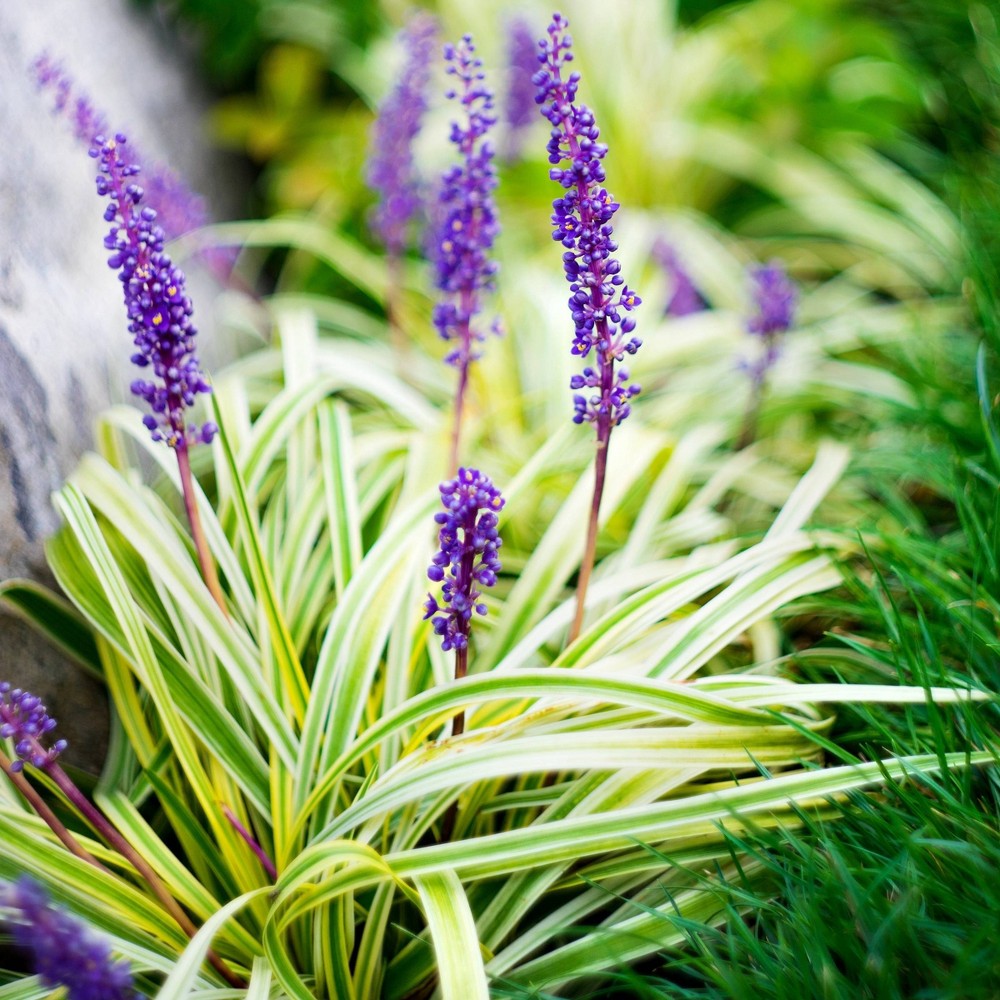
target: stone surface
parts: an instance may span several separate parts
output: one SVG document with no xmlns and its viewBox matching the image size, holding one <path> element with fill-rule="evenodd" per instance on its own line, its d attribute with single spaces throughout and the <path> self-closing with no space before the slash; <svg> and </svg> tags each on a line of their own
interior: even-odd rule
<svg viewBox="0 0 1000 1000">
<path fill-rule="evenodd" d="M 97 107 L 149 155 L 173 167 L 215 205 L 221 192 L 234 193 L 232 167 L 209 152 L 200 127 L 206 99 L 197 89 L 192 71 L 156 26 L 122 0 L 21 0 L 0 4 L 0 78 L 4 81 L 0 123 L 5 148 L 0 163 L 0 511 L 0 579 L 23 575 L 45 579 L 43 540 L 59 524 L 48 499 L 90 445 L 93 416 L 106 405 L 128 398 L 130 345 L 118 281 L 104 261 L 102 204 L 94 192 L 94 164 L 63 121 L 49 114 L 50 103 L 38 95 L 27 67 L 43 50 L 59 60 Z M 107 731 L 102 689 L 11 616 L 0 611 L 0 643 L 5 651 L 0 676 L 43 696 L 71 744 L 67 761 L 92 769 L 100 765 Z M 206 337 L 210 307 L 198 308 L 198 276 L 191 274 L 202 357 L 210 368 L 232 353 Z"/>
</svg>

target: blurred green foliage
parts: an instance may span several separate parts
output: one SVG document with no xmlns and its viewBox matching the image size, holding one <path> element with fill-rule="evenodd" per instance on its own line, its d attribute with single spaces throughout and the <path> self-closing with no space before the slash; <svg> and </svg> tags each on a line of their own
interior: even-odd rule
<svg viewBox="0 0 1000 1000">
<path fill-rule="evenodd" d="M 774 207 L 775 195 L 736 163 L 716 162 L 702 150 L 690 148 L 689 126 L 713 126 L 738 135 L 775 156 L 789 144 L 824 156 L 851 142 L 874 148 L 909 166 L 916 155 L 910 137 L 931 111 L 934 95 L 887 19 L 881 23 L 853 0 L 752 0 L 747 4 L 659 3 L 644 42 L 671 54 L 674 65 L 655 68 L 656 80 L 645 81 L 645 72 L 623 80 L 612 64 L 588 69 L 611 74 L 591 98 L 604 132 L 615 143 L 617 186 L 628 191 L 631 205 L 681 207 L 709 213 L 727 227 L 738 228 Z M 219 143 L 246 155 L 261 172 L 254 211 L 267 214 L 316 206 L 330 223 L 358 230 L 370 199 L 359 179 L 369 123 L 391 80 L 392 38 L 407 14 L 404 5 L 389 2 L 354 4 L 341 0 L 175 0 L 164 8 L 195 39 L 206 77 L 222 94 L 211 123 Z M 429 6 L 441 17 L 444 39 L 471 29 L 487 44 L 487 65 L 495 82 L 503 74 L 503 52 L 487 39 L 501 39 L 508 10 L 504 4 L 442 0 Z M 542 32 L 552 4 L 534 3 L 519 9 Z M 599 22 L 569 5 L 577 32 L 587 33 Z M 651 67 L 642 51 L 629 55 L 631 64 Z M 659 150 L 647 151 L 649 130 L 656 130 Z M 621 14 L 640 22 L 645 4 Z"/>
</svg>

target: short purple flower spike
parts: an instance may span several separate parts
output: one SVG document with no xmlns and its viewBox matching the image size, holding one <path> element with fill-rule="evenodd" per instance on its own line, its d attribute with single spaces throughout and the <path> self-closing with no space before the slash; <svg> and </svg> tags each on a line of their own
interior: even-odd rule
<svg viewBox="0 0 1000 1000">
<path fill-rule="evenodd" d="M 761 339 L 764 348 L 759 358 L 745 365 L 755 383 L 761 383 L 780 355 L 781 337 L 793 325 L 797 294 L 796 286 L 788 277 L 781 263 L 776 261 L 750 271 L 751 288 L 756 311 L 747 321 L 747 331 Z"/>
<path fill-rule="evenodd" d="M 464 122 L 452 122 L 450 139 L 458 148 L 462 160 L 443 175 L 439 194 L 440 226 L 433 252 L 437 287 L 449 297 L 434 308 L 433 321 L 441 337 L 459 344 L 444 360 L 463 371 L 479 356 L 472 349 L 473 341 L 483 341 L 485 335 L 472 329 L 472 320 L 481 309 L 480 294 L 493 288 L 498 266 L 488 256 L 499 230 L 492 192 L 498 184 L 492 146 L 485 137 L 495 122 L 493 93 L 483 83 L 482 63 L 476 56 L 471 36 L 467 35 L 457 44 L 444 47 L 448 74 L 456 78 L 456 85 L 446 96 L 459 102 L 465 114 Z M 492 329 L 499 332 L 495 322 Z"/>
<path fill-rule="evenodd" d="M 584 359 L 596 352 L 597 368 L 588 367 L 570 381 L 571 389 L 591 389 L 590 394 L 574 396 L 574 422 L 594 421 L 603 437 L 630 414 L 630 400 L 641 391 L 638 385 L 629 383 L 626 369 L 614 370 L 614 365 L 638 350 L 642 341 L 630 335 L 636 325 L 631 311 L 642 302 L 620 277 L 620 263 L 610 255 L 617 250 L 611 221 L 619 206 L 604 186 L 605 174 L 602 162 L 608 148 L 597 140 L 600 134 L 590 109 L 574 103 L 581 76 L 573 71 L 563 80 L 563 69 L 573 58 L 571 37 L 566 33 L 568 22 L 557 12 L 548 30 L 548 38 L 539 42 L 541 67 L 532 78 L 537 90 L 535 99 L 552 128 L 547 148 L 551 165 L 550 174 L 567 192 L 553 202 L 553 238 L 566 248 L 562 261 L 572 294 L 568 302 L 575 326 L 572 354 Z"/>
<path fill-rule="evenodd" d="M 396 85 L 381 106 L 371 132 L 371 152 L 368 159 L 368 186 L 379 193 L 380 201 L 372 217 L 372 229 L 390 253 L 398 257 L 406 249 L 407 229 L 420 208 L 420 189 L 413 163 L 413 140 L 417 138 L 427 105 L 427 88 L 431 76 L 430 67 L 438 23 L 428 14 L 415 14 L 401 33 L 400 38 L 406 51 L 406 61 Z"/>
<path fill-rule="evenodd" d="M 64 911 L 52 905 L 44 889 L 30 878 L 22 877 L 14 884 L 0 888 L 0 905 L 13 911 L 12 934 L 16 945 L 31 953 L 35 970 L 46 987 L 66 986 L 68 1000 L 130 1000 L 136 996 L 131 973 L 126 961 L 114 961 L 108 943 L 91 932 L 87 926 Z"/>
<path fill-rule="evenodd" d="M 141 167 L 125 158 L 126 137 L 120 133 L 111 138 L 96 135 L 89 154 L 98 161 L 97 194 L 110 200 L 103 217 L 112 225 L 104 242 L 110 267 L 119 271 L 129 323 L 137 350 L 131 359 L 139 368 L 149 369 L 152 379 L 136 379 L 131 386 L 132 393 L 144 399 L 154 412 L 143 419 L 155 442 L 161 440 L 178 450 L 198 441 L 210 442 L 217 429 L 212 422 L 199 426 L 187 423 L 185 411 L 193 405 L 198 394 L 212 391 L 200 369 L 193 342 L 197 332 L 192 322 L 192 305 L 185 292 L 185 276 L 164 250 L 165 235 L 154 209 L 140 205 L 145 192 L 134 180 Z"/>
<path fill-rule="evenodd" d="M 39 698 L 19 688 L 12 688 L 8 681 L 0 682 L 0 737 L 14 741 L 14 751 L 17 758 L 10 765 L 13 772 L 21 771 L 26 762 L 42 770 L 52 763 L 67 746 L 66 740 L 57 740 L 49 747 L 44 746 L 43 739 L 56 727 L 57 722 L 47 714 L 46 708 Z"/>
<path fill-rule="evenodd" d="M 497 554 L 500 544 L 497 513 L 504 507 L 504 499 L 487 476 L 475 469 L 459 468 L 457 478 L 441 483 L 440 490 L 445 512 L 435 514 L 435 522 L 441 525 L 439 536 L 440 548 L 428 570 L 428 577 L 437 584 L 443 581 L 441 605 L 430 593 L 425 604 L 425 620 L 433 616 L 433 631 L 442 638 L 442 651 L 467 649 L 472 614 L 486 615 L 487 607 L 479 600 L 481 593 L 476 587 L 493 587 L 501 567 Z"/>
</svg>

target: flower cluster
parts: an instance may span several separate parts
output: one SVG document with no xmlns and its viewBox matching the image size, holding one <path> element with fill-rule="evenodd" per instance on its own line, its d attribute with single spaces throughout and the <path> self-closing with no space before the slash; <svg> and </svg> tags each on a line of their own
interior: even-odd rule
<svg viewBox="0 0 1000 1000">
<path fill-rule="evenodd" d="M 109 252 L 108 266 L 119 271 L 131 333 L 137 350 L 130 359 L 140 368 L 149 369 L 153 379 L 136 379 L 131 386 L 132 393 L 144 399 L 154 412 L 143 419 L 154 440 L 164 440 L 173 448 L 184 448 L 198 440 L 208 443 L 214 435 L 217 427 L 209 422 L 200 427 L 186 422 L 185 411 L 194 404 L 196 395 L 211 391 L 200 369 L 195 349 L 196 330 L 192 322 L 192 304 L 185 292 L 185 277 L 164 249 L 165 235 L 154 209 L 140 204 L 145 192 L 134 180 L 141 168 L 124 157 L 126 137 L 120 133 L 111 138 L 95 136 L 89 154 L 98 161 L 97 194 L 110 200 L 103 217 L 112 225 L 103 243 Z"/>
<path fill-rule="evenodd" d="M 135 997 L 131 972 L 126 962 L 114 960 L 107 942 L 93 934 L 85 925 L 65 912 L 53 906 L 43 888 L 26 876 L 19 881 L 0 890 L 0 905 L 12 911 L 13 938 L 16 945 L 31 953 L 35 970 L 46 987 L 66 986 L 68 1000 L 124 1000 Z"/>
<path fill-rule="evenodd" d="M 56 727 L 57 722 L 47 714 L 46 708 L 39 698 L 19 688 L 12 688 L 8 682 L 0 682 L 0 737 L 14 741 L 14 751 L 18 759 L 11 762 L 11 771 L 22 771 L 25 762 L 39 768 L 44 768 L 58 757 L 68 744 L 65 740 L 58 740 L 46 749 L 41 740 Z"/>
<path fill-rule="evenodd" d="M 493 94 L 483 83 L 485 77 L 470 35 L 465 35 L 458 45 L 445 46 L 446 72 L 456 78 L 456 86 L 445 96 L 459 101 L 465 113 L 464 123 L 452 122 L 450 139 L 458 148 L 462 161 L 443 174 L 439 195 L 440 226 L 433 251 L 437 287 L 449 296 L 434 308 L 433 322 L 443 340 L 458 340 L 458 345 L 445 360 L 463 371 L 478 356 L 472 352 L 472 343 L 485 338 L 471 328 L 472 319 L 480 311 L 480 293 L 493 289 L 497 266 L 488 256 L 499 230 L 492 192 L 498 185 L 493 148 L 485 136 L 495 123 Z"/>
<path fill-rule="evenodd" d="M 367 179 L 369 186 L 380 195 L 380 202 L 373 215 L 372 228 L 391 255 L 400 256 L 406 248 L 407 227 L 418 211 L 421 203 L 418 180 L 414 169 L 412 145 L 420 130 L 422 118 L 427 108 L 426 90 L 430 79 L 430 66 L 437 28 L 435 20 L 427 14 L 416 14 L 400 35 L 406 54 L 404 67 L 396 84 L 381 106 L 371 132 Z"/>
<path fill-rule="evenodd" d="M 768 265 L 751 270 L 750 277 L 755 311 L 748 321 L 747 331 L 761 339 L 763 346 L 761 356 L 746 365 L 755 384 L 761 382 L 780 356 L 780 335 L 785 333 L 793 324 L 797 293 L 796 287 L 779 262 L 773 262 Z"/>
<path fill-rule="evenodd" d="M 702 311 L 706 308 L 706 302 L 695 286 L 690 276 L 680 260 L 674 246 L 664 239 L 660 238 L 655 243 L 652 251 L 654 259 L 663 268 L 670 284 L 670 294 L 663 315 L 674 317 L 681 317 Z"/>
<path fill-rule="evenodd" d="M 522 17 L 513 17 L 507 27 L 507 51 L 508 73 L 507 85 L 503 108 L 505 123 L 507 127 L 506 156 L 509 160 L 516 159 L 520 151 L 522 136 L 535 119 L 535 90 L 532 80 L 537 64 L 537 46 L 529 24 Z"/>
<path fill-rule="evenodd" d="M 565 189 L 565 194 L 553 202 L 553 238 L 566 248 L 562 263 L 572 293 L 568 303 L 575 326 L 572 354 L 584 359 L 596 351 L 597 369 L 589 368 L 570 382 L 573 389 L 592 388 L 595 393 L 574 396 L 575 422 L 593 421 L 610 429 L 630 415 L 629 400 L 639 392 L 639 386 L 628 383 L 628 373 L 623 369 L 614 374 L 614 364 L 635 353 L 642 342 L 631 335 L 636 323 L 630 312 L 642 301 L 622 280 L 619 262 L 611 256 L 616 250 L 611 221 L 619 206 L 604 186 L 603 160 L 608 148 L 598 141 L 600 132 L 588 107 L 574 103 L 581 76 L 573 71 L 563 78 L 563 69 L 573 58 L 571 37 L 565 32 L 569 22 L 556 13 L 536 57 L 543 67 L 532 77 L 536 88 L 535 100 L 552 127 L 547 149 L 551 165 L 550 176 Z"/>
<path fill-rule="evenodd" d="M 430 593 L 425 604 L 425 620 L 433 616 L 433 631 L 442 638 L 443 651 L 466 649 L 473 611 L 484 616 L 487 610 L 477 586 L 489 587 L 494 585 L 501 567 L 497 554 L 500 544 L 497 513 L 504 507 L 504 500 L 489 478 L 475 469 L 459 468 L 457 478 L 441 483 L 440 492 L 445 511 L 435 515 L 435 522 L 441 525 L 439 536 L 440 548 L 428 570 L 428 577 L 435 582 L 443 582 L 441 605 Z"/>
</svg>

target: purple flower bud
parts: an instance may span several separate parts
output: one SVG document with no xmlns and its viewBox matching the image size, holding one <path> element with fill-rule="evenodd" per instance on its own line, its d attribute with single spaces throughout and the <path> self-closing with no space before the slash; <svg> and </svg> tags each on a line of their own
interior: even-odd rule
<svg viewBox="0 0 1000 1000">
<path fill-rule="evenodd" d="M 485 334 L 472 329 L 472 321 L 481 309 L 480 294 L 494 287 L 497 264 L 487 256 L 499 231 L 492 191 L 498 185 L 493 150 L 485 136 L 496 121 L 493 111 L 493 95 L 483 82 L 482 62 L 476 57 L 471 37 L 467 35 L 456 45 L 444 47 L 448 74 L 456 78 L 456 85 L 448 97 L 459 102 L 464 112 L 464 122 L 452 122 L 450 138 L 459 150 L 461 162 L 443 173 L 439 192 L 437 215 L 439 222 L 436 241 L 432 249 L 437 285 L 448 297 L 434 308 L 433 322 L 443 340 L 458 340 L 458 345 L 444 360 L 462 370 L 480 355 L 472 350 L 473 342 L 485 340 Z M 498 333 L 499 326 L 494 322 L 491 329 Z"/>
<path fill-rule="evenodd" d="M 41 742 L 41 737 L 55 729 L 56 721 L 47 714 L 46 708 L 39 698 L 19 688 L 12 688 L 8 681 L 0 682 L 0 737 L 14 742 L 15 759 L 10 766 L 13 771 L 21 771 L 25 762 L 41 769 L 45 768 L 60 755 L 67 745 L 66 740 L 58 740 L 47 749 Z"/>
<path fill-rule="evenodd" d="M 34 969 L 47 987 L 66 986 L 68 1000 L 129 1000 L 136 996 L 128 963 L 114 960 L 108 943 L 91 932 L 87 926 L 64 911 L 52 905 L 44 889 L 28 877 L 23 877 L 14 884 L 0 888 L 0 906 L 12 911 L 11 923 L 14 943 L 31 953 Z"/>
<path fill-rule="evenodd" d="M 637 385 L 623 386 L 612 370 L 616 359 L 639 348 L 640 340 L 626 336 L 635 328 L 634 319 L 620 315 L 631 312 L 642 300 L 622 282 L 619 263 L 611 255 L 617 250 L 611 220 L 619 205 L 603 185 L 605 178 L 603 162 L 608 147 L 598 141 L 600 135 L 592 112 L 584 105 L 574 104 L 580 77 L 575 71 L 563 77 L 564 66 L 572 60 L 572 39 L 566 32 L 568 22 L 557 12 L 548 30 L 548 38 L 538 42 L 537 62 L 542 66 L 532 78 L 537 89 L 535 101 L 552 127 L 547 148 L 551 168 L 550 175 L 566 192 L 553 202 L 552 237 L 568 250 L 563 255 L 564 272 L 572 293 L 568 303 L 575 327 L 571 353 L 585 360 L 593 350 L 597 356 L 599 375 L 586 375 L 583 384 L 598 389 L 596 394 L 574 396 L 574 422 L 590 421 L 611 428 L 626 418 L 630 411 L 627 400 L 640 392 Z M 570 388 L 581 388 L 579 379 L 574 377 Z"/>
<path fill-rule="evenodd" d="M 391 254 L 401 255 L 406 247 L 407 227 L 420 207 L 419 183 L 414 169 L 412 145 L 420 130 L 422 118 L 427 108 L 426 92 L 430 78 L 430 66 L 437 27 L 435 20 L 427 14 L 416 14 L 400 35 L 407 54 L 403 70 L 394 88 L 382 104 L 371 131 L 367 178 L 369 186 L 379 194 L 380 202 L 373 214 L 372 229 Z"/>
<path fill-rule="evenodd" d="M 439 534 L 439 549 L 428 572 L 428 577 L 435 582 L 443 581 L 441 605 L 430 593 L 425 604 L 425 620 L 433 617 L 434 633 L 442 638 L 442 650 L 467 648 L 472 614 L 486 615 L 486 607 L 479 599 L 481 595 L 476 586 L 488 587 L 494 585 L 501 567 L 497 552 L 502 543 L 498 535 L 496 513 L 504 507 L 504 499 L 487 476 L 475 469 L 459 468 L 457 477 L 441 484 L 440 491 L 445 513 L 435 515 L 435 521 L 442 525 Z"/>
</svg>

